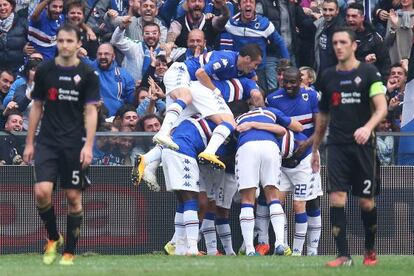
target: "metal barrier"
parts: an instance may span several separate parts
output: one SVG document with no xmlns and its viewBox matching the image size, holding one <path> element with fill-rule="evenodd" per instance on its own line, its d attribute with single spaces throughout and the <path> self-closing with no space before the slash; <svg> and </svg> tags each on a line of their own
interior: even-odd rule
<svg viewBox="0 0 414 276">
<path fill-rule="evenodd" d="M 85 217 L 77 253 L 90 251 L 105 254 L 141 254 L 161 250 L 166 242 L 172 237 L 175 206 L 174 195 L 163 190 L 158 193 L 150 192 L 145 185 L 135 188 L 130 183 L 130 166 L 93 166 L 90 173 L 93 184 L 85 193 L 83 198 Z M 0 254 L 41 252 L 46 234 L 42 223 L 37 213 L 32 190 L 33 182 L 32 166 L 0 166 Z M 381 168 L 382 182 L 382 194 L 377 198 L 379 215 L 377 247 L 380 254 L 414 254 L 413 240 L 414 236 L 414 187 L 413 183 L 414 167 L 404 167 L 390 166 Z M 354 254 L 363 254 L 363 240 L 364 234 L 356 201 L 352 199 L 347 209 L 349 228 L 350 251 Z M 323 196 L 321 203 L 323 230 L 319 250 L 319 254 L 335 254 L 334 242 L 330 233 L 329 212 L 327 196 Z M 55 209 L 57 213 L 59 229 L 65 234 L 66 215 L 66 206 L 62 190 L 56 189 L 54 199 Z M 234 204 L 230 220 L 233 234 L 233 242 L 235 249 L 239 248 L 242 239 L 238 220 L 239 206 Z M 288 204 L 287 209 L 289 216 L 289 236 L 293 238 L 294 223 L 291 209 Z M 324 188 L 326 180 L 325 168 L 321 168 Z M 165 183 L 160 169 L 158 175 L 160 183 Z"/>
</svg>

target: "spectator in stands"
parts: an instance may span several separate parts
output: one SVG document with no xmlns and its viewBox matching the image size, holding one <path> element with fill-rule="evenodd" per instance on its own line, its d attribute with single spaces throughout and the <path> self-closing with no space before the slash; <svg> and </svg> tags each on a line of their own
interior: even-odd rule
<svg viewBox="0 0 414 276">
<path fill-rule="evenodd" d="M 321 18 L 315 22 L 317 29 L 315 36 L 315 68 L 318 75 L 322 73 L 324 69 L 325 69 L 336 64 L 337 60 L 333 50 L 332 39 L 334 28 L 345 25 L 345 23 L 341 16 L 339 16 L 339 8 L 337 0 L 325 0 L 323 3 L 323 18 Z"/>
<path fill-rule="evenodd" d="M 158 132 L 161 127 L 162 123 L 162 121 L 157 115 L 153 114 L 148 114 L 146 115 L 140 119 L 139 124 L 141 128 L 144 132 Z"/>
<path fill-rule="evenodd" d="M 137 130 L 137 126 L 139 119 L 139 117 L 137 113 L 134 105 L 130 104 L 126 104 L 119 108 L 115 116 L 114 122 L 113 123 L 117 128 L 121 129 L 125 127 L 129 127 L 132 131 L 136 131 Z"/>
<path fill-rule="evenodd" d="M 110 40 L 105 38 L 105 35 L 111 31 L 111 28 L 105 24 L 104 20 L 104 16 L 107 11 L 111 8 L 111 0 L 96 0 L 92 1 L 88 0 L 83 2 L 86 4 L 85 11 L 85 21 L 92 29 L 97 36 L 101 38 L 101 40 L 105 41 Z"/>
<path fill-rule="evenodd" d="M 121 136 L 119 137 L 118 138 L 118 152 L 122 160 L 123 160 L 122 164 L 125 165 L 129 165 L 127 166 L 133 165 L 133 161 L 135 157 L 135 155 L 133 155 L 133 149 L 135 145 L 135 141 L 134 137 L 130 136 Z M 121 132 L 130 132 L 132 131 L 130 127 L 126 126 L 125 126 L 121 128 Z"/>
<path fill-rule="evenodd" d="M 23 127 L 28 130 L 28 120 L 31 103 L 32 102 L 31 95 L 32 91 L 34 87 L 34 77 L 37 67 L 40 63 L 40 61 L 33 60 L 29 60 L 25 66 L 23 72 L 25 83 L 16 88 L 12 101 L 8 103 L 6 109 L 17 109 L 22 113 L 23 117 Z"/>
<path fill-rule="evenodd" d="M 392 64 L 403 62 L 407 68 L 413 42 L 413 38 L 414 38 L 412 30 L 414 26 L 414 15 L 413 0 L 401 0 L 401 9 L 396 10 L 390 10 L 389 15 L 387 26 L 387 30 L 384 41 L 387 46 L 390 47 L 389 52 L 391 63 Z"/>
<path fill-rule="evenodd" d="M 4 128 L 5 133 L 6 132 L 10 134 L 6 136 L 1 136 L 0 145 L 0 165 L 26 165 L 22 158 L 24 147 L 24 143 L 18 139 L 19 137 L 13 135 L 13 132 L 20 132 L 23 130 L 22 126 L 23 122 L 23 118 L 21 114 L 16 110 L 10 110 L 6 115 L 6 122 Z"/>
<path fill-rule="evenodd" d="M 151 61 L 151 63 L 144 74 L 144 75 L 140 84 L 140 86 L 149 87 L 149 80 L 150 78 L 154 80 L 156 84 L 160 87 L 162 91 L 165 91 L 165 86 L 163 82 L 163 78 L 165 73 L 169 67 L 169 66 L 172 61 L 169 57 L 169 60 L 166 53 L 162 51 L 158 53 L 156 57 L 154 51 L 150 51 Z"/>
<path fill-rule="evenodd" d="M 389 78 L 387 84 L 387 89 L 388 109 L 388 113 L 391 119 L 391 123 L 396 125 L 396 126 L 400 127 L 401 118 L 404 101 L 405 90 L 406 86 L 407 76 L 407 72 L 402 64 L 396 64 L 391 66 Z"/>
<path fill-rule="evenodd" d="M 260 0 L 256 6 L 256 12 L 268 18 L 273 24 L 277 31 L 283 38 L 290 55 L 290 59 L 294 64 L 298 62 L 297 57 L 300 51 L 313 55 L 313 53 L 309 53 L 304 46 L 302 49 L 302 43 L 297 30 L 304 31 L 310 39 L 308 39 L 313 47 L 313 41 L 316 29 L 311 18 L 306 15 L 301 7 L 295 3 L 288 0 L 275 1 L 273 0 Z M 279 56 L 279 50 L 277 44 L 273 44 L 266 46 L 266 61 L 265 65 L 267 85 L 269 90 L 277 88 L 276 72 Z"/>
<path fill-rule="evenodd" d="M 166 109 L 166 105 L 164 101 L 165 97 L 164 91 L 158 86 L 152 78 L 148 79 L 150 85 L 147 91 L 147 97 L 142 100 L 139 104 L 137 108 L 137 112 L 141 118 L 143 116 L 146 114 L 155 114 L 159 116 L 163 115 Z"/>
<path fill-rule="evenodd" d="M 125 103 L 134 103 L 134 95 L 135 83 L 132 77 L 125 69 L 118 66 L 115 61 L 114 47 L 108 43 L 104 43 L 99 46 L 97 53 L 97 59 L 93 62 L 86 58 L 81 59 L 89 64 L 99 72 L 100 87 L 100 94 L 106 107 L 109 112 L 109 116 L 114 116 L 117 110 Z"/>
<path fill-rule="evenodd" d="M 14 11 L 16 4 L 15 0 L 0 0 L 0 70 L 3 69 L 9 70 L 15 73 L 18 71 L 19 67 L 23 65 L 24 59 L 23 48 L 27 42 L 27 19 L 23 17 L 19 17 Z"/>
<path fill-rule="evenodd" d="M 95 60 L 96 54 L 99 44 L 98 40 L 97 40 L 95 35 L 92 30 L 88 27 L 89 32 L 88 33 L 82 29 L 86 26 L 84 25 L 85 13 L 85 3 L 81 0 L 68 0 L 65 4 L 66 17 L 66 21 L 70 23 L 79 27 L 81 31 L 81 36 L 82 46 L 87 52 L 88 56 Z"/>
<path fill-rule="evenodd" d="M 357 44 L 356 58 L 362 62 L 373 63 L 381 74 L 384 80 L 386 80 L 389 72 L 390 61 L 387 47 L 384 45 L 382 37 L 377 33 L 371 24 L 365 21 L 364 10 L 364 5 L 357 3 L 353 3 L 348 6 L 346 13 L 346 23 L 351 29 L 355 31 Z"/>
<path fill-rule="evenodd" d="M 10 92 L 10 88 L 14 80 L 14 77 L 11 71 L 5 70 L 1 71 L 0 69 L 0 130 L 3 126 L 6 118 L 3 115 L 4 111 L 5 111 L 7 104 L 4 104 L 4 100 Z"/>
<path fill-rule="evenodd" d="M 63 9 L 63 0 L 44 0 L 37 5 L 30 17 L 28 33 L 28 39 L 35 50 L 42 54 L 43 58 L 47 60 L 54 58 L 56 53 L 56 36 L 57 30 L 60 25 L 64 23 L 64 17 L 62 13 Z"/>
<path fill-rule="evenodd" d="M 373 13 L 372 20 L 377 32 L 383 37 L 385 37 L 386 32 L 387 28 L 387 24 L 389 17 L 389 13 L 391 9 L 397 10 L 401 7 L 400 2 L 401 4 L 401 0 L 379 0 L 372 12 Z"/>
<path fill-rule="evenodd" d="M 11 86 L 14 81 L 14 76 L 12 72 L 8 70 L 1 70 L 0 73 L 0 107 L 3 103 L 3 101 L 9 92 Z"/>
<path fill-rule="evenodd" d="M 388 166 L 394 164 L 394 137 L 392 136 L 383 136 L 377 135 L 377 147 L 378 155 L 381 165 L 386 166 Z M 383 119 L 379 125 L 377 126 L 376 131 L 381 132 L 391 132 L 393 131 L 391 125 L 392 127 L 392 125 L 390 120 L 388 116 L 387 118 Z"/>
<path fill-rule="evenodd" d="M 188 10 L 184 16 L 182 16 L 171 22 L 167 37 L 167 42 L 174 43 L 179 47 L 186 47 L 189 33 L 194 29 L 199 29 L 203 31 L 205 35 L 208 47 L 211 49 L 215 48 L 216 39 L 220 32 L 224 30 L 224 27 L 227 21 L 230 17 L 230 12 L 224 0 L 215 0 L 216 4 L 221 10 L 221 15 L 208 18 L 206 16 L 203 12 L 205 5 L 204 0 L 187 0 L 187 4 Z"/>
<path fill-rule="evenodd" d="M 167 29 L 162 21 L 156 17 L 158 13 L 157 2 L 156 0 L 140 0 L 139 11 L 140 16 L 138 18 L 135 14 L 127 14 L 131 21 L 128 26 L 126 26 L 125 36 L 132 40 L 143 41 L 144 39 L 143 32 L 144 34 L 144 27 L 148 24 L 155 24 L 159 26 L 159 40 L 161 43 L 165 43 L 167 38 Z M 108 11 L 105 15 L 105 20 L 111 22 L 109 23 L 115 27 L 123 25 L 125 20 L 125 17 L 118 16 L 118 14 L 112 11 Z M 138 0 L 133 0 L 134 3 Z M 136 4 L 133 5 L 136 7 Z"/>
<path fill-rule="evenodd" d="M 245 45 L 249 43 L 255 43 L 259 45 L 262 53 L 262 62 L 256 71 L 258 78 L 258 84 L 267 94 L 268 88 L 266 77 L 265 65 L 267 60 L 266 54 L 268 47 L 273 46 L 277 52 L 275 55 L 279 58 L 284 58 L 289 59 L 290 55 L 285 42 L 281 35 L 278 32 L 272 22 L 270 22 L 268 18 L 260 15 L 256 15 L 256 0 L 240 0 L 239 5 L 240 13 L 236 15 L 228 21 L 225 27 L 227 33 L 223 34 L 221 38 L 221 48 L 238 51 Z"/>
<path fill-rule="evenodd" d="M 7 106 L 9 102 L 13 100 L 14 94 L 17 88 L 20 86 L 25 84 L 27 80 L 24 71 L 25 66 L 31 61 L 35 61 L 39 62 L 43 61 L 43 57 L 41 54 L 37 52 L 32 52 L 34 53 L 30 54 L 27 60 L 24 65 L 20 68 L 16 78 L 14 82 L 12 84 L 8 93 L 4 99 L 3 102 L 3 106 Z"/>
<path fill-rule="evenodd" d="M 97 136 L 94 143 L 92 165 L 108 165 L 112 166 L 117 165 L 122 165 L 123 163 L 121 157 L 117 155 L 117 145 L 118 147 L 117 137 L 107 136 Z M 112 124 L 107 122 L 98 128 L 98 132 L 109 132 L 111 133 L 118 132 L 118 128 L 117 128 Z"/>
<path fill-rule="evenodd" d="M 125 30 L 131 23 L 131 17 L 124 17 L 121 25 L 115 29 L 111 39 L 111 44 L 119 50 L 125 57 L 123 62 L 123 66 L 133 77 L 136 82 L 140 82 L 143 74 L 148 68 L 151 62 L 151 50 L 158 54 L 160 50 L 160 29 L 158 25 L 154 23 L 149 23 L 143 27 L 143 41 L 132 41 L 125 36 Z"/>
<path fill-rule="evenodd" d="M 315 89 L 313 86 L 313 85 L 316 81 L 316 73 L 313 68 L 305 66 L 304 67 L 300 67 L 299 69 L 301 76 L 301 87 L 305 88 L 306 89 Z"/>
</svg>

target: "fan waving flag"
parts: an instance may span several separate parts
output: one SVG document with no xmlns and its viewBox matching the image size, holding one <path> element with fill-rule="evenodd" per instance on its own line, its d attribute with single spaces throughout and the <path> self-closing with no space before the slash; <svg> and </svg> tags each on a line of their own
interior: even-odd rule
<svg viewBox="0 0 414 276">
<path fill-rule="evenodd" d="M 401 128 L 401 132 L 414 132 L 414 62 L 411 58 L 408 69 L 408 76 L 404 94 L 404 101 L 402 113 Z M 400 137 L 399 147 L 398 154 L 398 165 L 414 165 L 414 136 L 406 136 L 404 137 Z M 411 57 L 414 57 L 412 48 Z"/>
</svg>

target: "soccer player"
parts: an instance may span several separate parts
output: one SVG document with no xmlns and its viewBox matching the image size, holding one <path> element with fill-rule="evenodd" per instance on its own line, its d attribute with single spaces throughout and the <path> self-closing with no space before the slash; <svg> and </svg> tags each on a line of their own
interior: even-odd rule
<svg viewBox="0 0 414 276">
<path fill-rule="evenodd" d="M 212 130 L 217 126 L 209 120 L 189 118 L 181 123 L 172 133 L 172 139 L 180 148 L 176 151 L 166 148 L 162 149 L 162 157 L 163 169 L 167 191 L 174 191 L 178 201 L 174 223 L 175 225 L 176 255 L 199 255 L 198 246 L 197 248 L 199 228 L 198 209 L 199 205 L 198 201 L 199 185 L 199 168 L 197 162 L 197 155 L 206 148 L 208 137 L 211 137 Z"/>
<path fill-rule="evenodd" d="M 176 125 L 182 120 L 200 112 L 202 117 L 208 117 L 212 114 L 215 114 L 216 107 L 211 107 L 211 105 L 215 105 L 219 102 L 223 109 L 224 110 L 231 113 L 226 104 L 232 103 L 239 100 L 245 101 L 249 100 L 251 105 L 258 107 L 264 106 L 264 102 L 263 97 L 255 81 L 244 77 L 222 81 L 218 80 L 213 80 L 214 85 L 218 88 L 221 93 L 221 97 L 217 96 L 213 97 L 218 101 L 213 103 L 207 102 L 203 102 L 203 94 L 210 93 L 209 89 L 203 86 L 200 82 L 196 81 L 190 82 L 193 101 L 196 105 L 191 105 L 185 110 L 180 118 L 175 124 Z M 138 186 L 142 179 L 152 187 L 157 187 L 155 172 L 161 158 L 162 147 L 158 146 L 143 155 L 137 156 L 132 173 L 133 184 Z"/>
<path fill-rule="evenodd" d="M 52 201 L 52 194 L 58 175 L 68 203 L 67 230 L 66 241 L 62 259 L 60 261 L 60 265 L 72 265 L 83 218 L 82 195 L 82 190 L 86 188 L 88 180 L 86 170 L 92 159 L 92 151 L 97 122 L 97 110 L 96 105 L 99 101 L 99 82 L 98 77 L 92 68 L 83 63 L 77 58 L 76 53 L 81 46 L 79 30 L 74 25 L 66 24 L 60 27 L 57 33 L 57 42 L 58 56 L 38 67 L 35 77 L 35 84 L 32 95 L 33 102 L 29 118 L 29 126 L 24 154 L 24 160 L 30 163 L 34 157 L 35 175 L 36 182 L 34 190 L 38 212 L 45 225 L 48 234 L 48 238 L 43 259 L 44 264 L 52 264 L 57 257 L 57 249 L 64 244 L 63 237 L 57 230 L 56 217 Z M 34 147 L 34 135 L 40 120 L 42 120 L 39 134 Z M 86 143 L 81 142 L 86 133 Z"/>
<path fill-rule="evenodd" d="M 269 108 L 258 108 L 241 115 L 235 119 L 238 125 L 236 130 L 240 133 L 238 140 L 236 158 L 235 172 L 241 197 L 241 202 L 240 223 L 247 254 L 249 256 L 253 256 L 257 254 L 253 245 L 254 215 L 254 208 L 256 193 L 259 183 L 263 186 L 267 203 L 269 207 L 271 220 L 276 239 L 275 244 L 275 255 L 285 255 L 285 247 L 283 243 L 284 222 L 285 218 L 283 209 L 278 199 L 276 186 L 280 172 L 280 150 L 277 142 L 276 135 L 282 136 L 286 133 L 285 126 L 296 131 L 302 131 L 302 125 L 298 122 L 289 118 L 277 109 Z"/>
<path fill-rule="evenodd" d="M 314 133 L 314 119 L 319 112 L 317 95 L 316 91 L 301 88 L 301 71 L 294 67 L 289 67 L 283 72 L 282 87 L 269 95 L 266 99 L 267 105 L 281 110 L 284 114 L 299 121 L 304 127 L 303 133 L 308 139 L 301 139 L 296 141 L 295 153 L 288 159 L 282 161 L 282 180 L 279 187 L 280 193 L 280 198 L 283 204 L 287 192 L 294 192 L 293 200 L 294 202 L 293 207 L 295 214 L 295 236 L 293 246 L 293 255 L 301 255 L 305 236 L 309 227 L 308 247 L 307 251 L 308 255 L 317 255 L 317 249 L 319 242 L 321 230 L 320 201 L 317 197 L 322 195 L 320 172 L 313 173 L 311 168 L 310 155 L 304 155 L 312 145 Z"/>
<path fill-rule="evenodd" d="M 192 95 L 190 85 L 190 81 L 199 80 L 201 84 L 210 89 L 212 91 L 205 95 L 206 101 L 217 102 L 213 94 L 220 95 L 220 91 L 216 87 L 211 79 L 226 80 L 239 77 L 255 78 L 254 71 L 261 62 L 261 58 L 262 54 L 260 48 L 254 44 L 248 44 L 243 47 L 239 53 L 230 51 L 215 51 L 189 59 L 182 63 L 176 62 L 168 69 L 164 76 L 164 83 L 166 88 L 167 102 L 167 108 L 166 115 L 160 130 L 153 138 L 154 142 L 158 143 L 173 149 L 178 149 L 177 145 L 171 141 L 169 134 L 174 124 L 182 112 L 192 100 Z M 228 114 L 224 106 L 221 102 L 217 107 L 216 114 L 208 117 L 218 125 L 214 132 L 207 148 L 201 154 L 199 158 L 208 162 L 218 167 L 225 168 L 224 164 L 214 155 L 218 148 L 230 134 L 234 129 L 235 123 L 232 114 Z"/>
<path fill-rule="evenodd" d="M 322 93 L 320 105 L 320 112 L 316 121 L 316 132 L 314 137 L 312 157 L 311 161 L 313 170 L 318 171 L 320 167 L 318 149 L 324 135 L 329 121 L 329 133 L 327 145 L 328 155 L 327 165 L 328 175 L 328 188 L 332 229 L 338 251 L 338 257 L 334 260 L 327 263 L 327 267 L 349 266 L 353 264 L 349 251 L 346 230 L 347 225 L 345 211 L 348 190 L 351 190 L 353 195 L 358 197 L 361 210 L 361 215 L 365 231 L 365 251 L 363 264 L 369 266 L 376 265 L 378 261 L 374 247 L 377 225 L 377 210 L 374 198 L 379 192 L 379 164 L 377 160 L 374 129 L 385 117 L 387 113 L 387 106 L 384 89 L 381 80 L 381 75 L 373 65 L 360 62 L 354 57 L 357 46 L 354 32 L 346 28 L 340 28 L 335 31 L 332 38 L 333 48 L 338 61 L 337 65 L 326 70 L 322 75 L 318 86 Z"/>
</svg>

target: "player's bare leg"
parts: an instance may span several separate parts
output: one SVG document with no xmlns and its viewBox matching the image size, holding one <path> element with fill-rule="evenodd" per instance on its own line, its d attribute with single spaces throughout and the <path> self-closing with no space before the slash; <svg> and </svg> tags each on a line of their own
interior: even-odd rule
<svg viewBox="0 0 414 276">
<path fill-rule="evenodd" d="M 52 264 L 56 260 L 57 256 L 57 249 L 63 245 L 63 237 L 58 233 L 56 221 L 56 216 L 52 202 L 53 182 L 40 182 L 35 184 L 34 190 L 36 201 L 37 208 L 40 216 L 45 225 L 48 234 L 47 243 L 45 246 L 45 251 L 43 257 L 43 262 L 46 264 Z"/>
<path fill-rule="evenodd" d="M 153 141 L 158 144 L 162 145 L 166 147 L 174 150 L 178 150 L 178 145 L 171 140 L 170 133 L 174 124 L 177 120 L 182 112 L 186 107 L 186 106 L 192 102 L 191 90 L 187 88 L 182 87 L 171 91 L 168 95 L 174 102 L 167 107 L 166 114 L 163 123 L 159 132 L 153 137 Z"/>
</svg>

